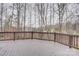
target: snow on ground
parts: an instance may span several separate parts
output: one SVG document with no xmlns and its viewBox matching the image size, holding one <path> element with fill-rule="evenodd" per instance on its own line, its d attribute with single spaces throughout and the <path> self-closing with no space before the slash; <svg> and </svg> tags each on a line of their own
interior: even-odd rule
<svg viewBox="0 0 79 59">
<path fill-rule="evenodd" d="M 0 55 L 3 56 L 58 56 L 62 55 L 63 57 L 63 55 L 67 56 L 71 55 L 71 56 L 75 55 L 79 55 L 79 50 L 78 49 L 70 48 L 69 47 L 55 42 L 51 41 L 37 40 L 33 39 L 33 40 L 28 39 L 30 40 L 22 40 L 8 41 L 0 41 Z"/>
</svg>

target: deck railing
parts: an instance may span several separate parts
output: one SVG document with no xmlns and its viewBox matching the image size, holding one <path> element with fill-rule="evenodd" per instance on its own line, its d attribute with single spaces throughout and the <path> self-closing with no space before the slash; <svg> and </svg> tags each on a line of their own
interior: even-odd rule
<svg viewBox="0 0 79 59">
<path fill-rule="evenodd" d="M 79 35 L 73 35 L 60 33 L 56 33 L 46 32 L 37 32 L 27 31 L 24 31 L 20 32 L 0 32 L 0 40 L 13 40 L 26 39 L 36 39 L 45 40 L 57 42 L 68 46 L 71 48 L 71 47 L 78 48 L 79 48 Z"/>
</svg>

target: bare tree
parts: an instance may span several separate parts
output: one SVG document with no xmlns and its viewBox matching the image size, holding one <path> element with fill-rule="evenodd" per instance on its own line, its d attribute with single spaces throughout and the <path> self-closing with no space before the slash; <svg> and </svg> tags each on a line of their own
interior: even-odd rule
<svg viewBox="0 0 79 59">
<path fill-rule="evenodd" d="M 2 27 L 3 19 L 3 3 L 1 3 L 1 20 L 0 18 L 1 24 L 1 32 L 3 29 L 3 25 Z"/>
<path fill-rule="evenodd" d="M 19 32 L 20 28 L 20 3 L 17 3 L 17 29 Z"/>
<path fill-rule="evenodd" d="M 62 24 L 64 12 L 65 4 L 63 3 L 58 3 L 57 6 L 58 6 L 58 10 L 59 22 L 59 31 L 63 30 L 62 29 Z"/>
<path fill-rule="evenodd" d="M 24 5 L 24 31 L 27 29 L 25 29 L 26 17 L 26 2 Z"/>
</svg>

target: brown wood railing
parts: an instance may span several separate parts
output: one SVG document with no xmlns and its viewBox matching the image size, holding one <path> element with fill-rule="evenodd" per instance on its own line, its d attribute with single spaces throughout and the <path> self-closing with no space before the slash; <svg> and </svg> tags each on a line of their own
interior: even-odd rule
<svg viewBox="0 0 79 59">
<path fill-rule="evenodd" d="M 27 31 L 24 31 L 20 32 L 0 32 L 0 40 L 13 40 L 26 39 L 36 39 L 45 40 L 57 42 L 68 46 L 71 48 L 71 47 L 78 48 L 79 48 L 79 35 L 73 35 L 60 33 L 56 33 L 44 32 L 37 32 Z"/>
</svg>

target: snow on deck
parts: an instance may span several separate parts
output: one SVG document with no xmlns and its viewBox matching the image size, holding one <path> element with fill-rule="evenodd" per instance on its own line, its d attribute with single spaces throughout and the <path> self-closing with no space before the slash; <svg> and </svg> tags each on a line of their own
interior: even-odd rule
<svg viewBox="0 0 79 59">
<path fill-rule="evenodd" d="M 51 41 L 37 40 L 33 40 L 35 39 L 31 40 L 30 39 L 28 40 L 22 40 L 8 41 L 0 41 L 0 55 L 3 56 L 3 55 L 6 56 L 54 56 L 58 55 L 56 56 L 65 55 L 67 56 L 72 55 L 79 55 L 79 50 L 78 49 L 70 48 L 69 47 L 55 42 Z"/>
</svg>

